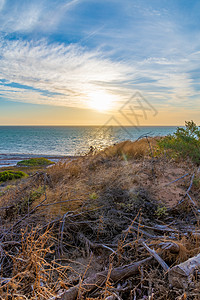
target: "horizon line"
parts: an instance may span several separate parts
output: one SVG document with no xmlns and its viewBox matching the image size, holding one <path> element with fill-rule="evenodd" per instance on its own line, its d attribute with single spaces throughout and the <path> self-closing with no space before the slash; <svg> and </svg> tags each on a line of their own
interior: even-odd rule
<svg viewBox="0 0 200 300">
<path fill-rule="evenodd" d="M 168 126 L 168 127 L 185 126 L 183 125 L 136 125 L 127 125 L 121 124 L 121 126 L 119 125 L 100 125 L 41 125 L 32 125 L 28 124 L 20 125 L 7 125 L 3 124 L 2 126 L 0 123 L 0 127 L 159 127 L 164 127 Z"/>
</svg>

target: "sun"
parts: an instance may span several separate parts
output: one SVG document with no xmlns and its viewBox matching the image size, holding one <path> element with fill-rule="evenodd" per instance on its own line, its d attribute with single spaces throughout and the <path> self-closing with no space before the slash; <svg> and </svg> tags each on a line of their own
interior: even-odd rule
<svg viewBox="0 0 200 300">
<path fill-rule="evenodd" d="M 96 91 L 89 93 L 89 105 L 92 109 L 100 111 L 107 111 L 111 109 L 113 105 L 115 99 L 114 95 L 108 93 L 104 91 Z"/>
</svg>

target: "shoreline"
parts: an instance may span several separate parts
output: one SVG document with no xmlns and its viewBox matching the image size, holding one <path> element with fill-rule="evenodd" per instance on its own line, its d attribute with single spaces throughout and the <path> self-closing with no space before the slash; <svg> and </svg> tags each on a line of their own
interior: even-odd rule
<svg viewBox="0 0 200 300">
<path fill-rule="evenodd" d="M 61 155 L 63 156 L 57 155 L 51 155 L 33 154 L 0 154 L 0 169 L 2 168 L 17 167 L 17 163 L 20 161 L 32 158 L 36 158 L 43 157 L 52 161 L 56 163 L 60 160 L 69 160 L 77 158 L 81 156 L 75 155 Z"/>
</svg>

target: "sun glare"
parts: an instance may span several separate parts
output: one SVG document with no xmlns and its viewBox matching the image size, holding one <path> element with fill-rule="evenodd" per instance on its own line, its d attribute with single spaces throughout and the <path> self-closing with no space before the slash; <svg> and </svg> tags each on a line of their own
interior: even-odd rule
<svg viewBox="0 0 200 300">
<path fill-rule="evenodd" d="M 90 100 L 89 106 L 93 109 L 100 111 L 107 111 L 111 109 L 114 103 L 114 95 L 107 93 L 103 91 L 96 91 L 98 92 L 93 92 L 89 94 L 89 102 Z"/>
</svg>

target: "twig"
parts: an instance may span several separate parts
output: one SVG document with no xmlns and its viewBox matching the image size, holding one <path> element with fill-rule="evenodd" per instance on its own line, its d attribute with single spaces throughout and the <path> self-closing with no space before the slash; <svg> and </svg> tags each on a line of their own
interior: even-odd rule
<svg viewBox="0 0 200 300">
<path fill-rule="evenodd" d="M 175 229 L 169 228 L 168 226 L 170 225 L 157 225 L 157 223 L 155 227 L 154 227 L 142 224 L 140 224 L 136 222 L 135 223 L 135 224 L 140 226 L 140 228 L 144 228 L 149 229 L 154 231 L 167 232 L 176 232 L 178 233 L 179 231 Z"/>
<path fill-rule="evenodd" d="M 158 262 L 163 268 L 166 273 L 169 269 L 169 267 L 164 261 L 155 251 L 155 250 L 150 249 L 146 244 L 147 243 L 143 242 L 142 243 L 146 249 Z"/>
<path fill-rule="evenodd" d="M 163 186 L 167 186 L 175 182 L 176 182 L 185 177 L 190 174 L 188 173 L 184 175 L 179 178 L 168 183 Z"/>
<path fill-rule="evenodd" d="M 149 238 L 153 239 L 164 238 L 163 236 L 156 236 L 149 233 L 143 230 L 138 226 L 138 227 L 131 225 L 133 226 L 130 226 L 125 230 L 122 232 L 126 233 L 128 232 L 129 233 L 131 229 L 144 235 L 148 237 Z"/>
<path fill-rule="evenodd" d="M 177 207 L 179 205 L 185 200 L 186 196 L 188 196 L 194 206 L 196 206 L 196 205 L 189 195 L 189 193 L 192 187 L 195 175 L 196 172 L 194 172 L 191 178 L 190 184 L 185 194 L 182 199 L 182 201 L 181 199 L 175 207 Z M 199 168 L 197 171 L 198 173 Z"/>
<path fill-rule="evenodd" d="M 187 195 L 190 200 L 195 207 L 197 206 L 197 205 L 191 197 L 187 191 Z"/>
<path fill-rule="evenodd" d="M 98 243 L 94 243 L 92 242 L 86 237 L 81 233 L 79 235 L 79 238 L 81 241 L 84 240 L 84 242 L 88 244 L 91 248 L 95 249 L 99 248 L 103 248 L 108 250 L 112 252 L 113 253 L 117 252 L 115 251 L 111 248 L 103 244 Z"/>
<path fill-rule="evenodd" d="M 66 216 L 69 215 L 70 212 L 68 212 L 64 214 L 62 221 L 61 234 L 60 243 L 60 247 L 62 254 L 63 252 L 63 234 L 64 230 L 65 220 Z"/>
<path fill-rule="evenodd" d="M 71 199 L 69 200 L 65 200 L 52 203 L 42 204 L 41 206 L 43 207 L 55 205 L 69 202 L 78 201 L 82 201 L 79 199 Z"/>
</svg>

